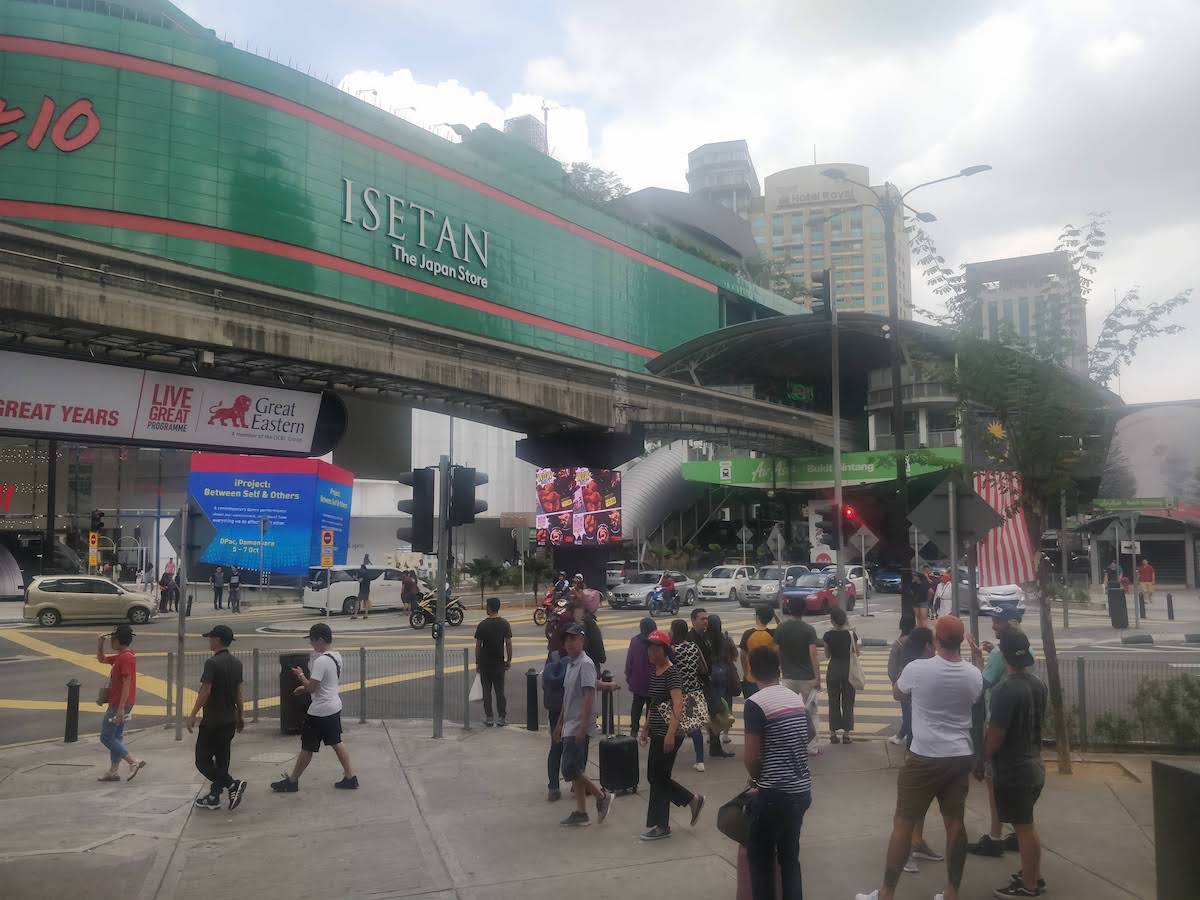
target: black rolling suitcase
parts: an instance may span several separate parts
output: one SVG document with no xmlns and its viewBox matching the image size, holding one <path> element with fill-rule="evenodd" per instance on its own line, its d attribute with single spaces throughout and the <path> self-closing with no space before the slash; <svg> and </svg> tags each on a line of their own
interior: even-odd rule
<svg viewBox="0 0 1200 900">
<path fill-rule="evenodd" d="M 600 781 L 603 788 L 614 793 L 637 792 L 639 780 L 639 758 L 638 745 L 635 738 L 616 734 L 612 691 L 604 690 L 602 694 L 602 727 L 604 735 L 599 742 L 599 759 Z"/>
</svg>

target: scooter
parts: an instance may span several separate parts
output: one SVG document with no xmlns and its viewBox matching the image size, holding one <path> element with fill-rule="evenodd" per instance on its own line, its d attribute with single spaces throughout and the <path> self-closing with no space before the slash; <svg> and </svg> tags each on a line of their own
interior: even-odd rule
<svg viewBox="0 0 1200 900">
<path fill-rule="evenodd" d="M 666 597 L 660 583 L 654 587 L 650 594 L 648 602 L 648 613 L 653 618 L 657 618 L 660 613 L 667 613 L 673 616 L 678 614 L 680 606 L 677 592 Z"/>
<path fill-rule="evenodd" d="M 423 595 L 411 611 L 409 621 L 413 629 L 421 629 L 436 620 L 436 605 L 437 601 L 436 592 L 431 590 Z M 464 608 L 458 598 L 452 596 L 447 598 L 446 607 L 446 622 L 452 626 L 457 626 L 463 623 L 465 616 Z"/>
</svg>

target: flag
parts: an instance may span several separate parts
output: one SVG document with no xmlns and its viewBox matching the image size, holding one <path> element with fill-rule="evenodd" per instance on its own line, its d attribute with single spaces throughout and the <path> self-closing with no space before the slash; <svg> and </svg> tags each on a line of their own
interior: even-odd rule
<svg viewBox="0 0 1200 900">
<path fill-rule="evenodd" d="M 980 587 L 1025 583 L 1035 580 L 1034 548 L 1031 541 L 1024 510 L 1020 508 L 1021 492 L 1020 476 L 1014 472 L 976 472 L 974 479 L 975 492 L 1004 518 L 1004 523 L 989 532 L 978 544 L 978 583 Z"/>
</svg>

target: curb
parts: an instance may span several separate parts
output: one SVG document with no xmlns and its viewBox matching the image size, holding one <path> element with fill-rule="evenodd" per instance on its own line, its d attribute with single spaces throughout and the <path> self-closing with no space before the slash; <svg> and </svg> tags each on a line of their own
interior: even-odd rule
<svg viewBox="0 0 1200 900">
<path fill-rule="evenodd" d="M 1121 644 L 1148 644 L 1169 646 L 1174 645 L 1193 645 L 1200 644 L 1200 633 L 1170 634 L 1155 635 L 1150 633 L 1139 633 L 1141 634 L 1123 635 L 1120 639 Z"/>
<path fill-rule="evenodd" d="M 1155 644 L 1153 635 L 1149 634 L 1135 634 L 1131 635 L 1123 635 L 1120 643 L 1129 645 L 1134 644 Z"/>
<path fill-rule="evenodd" d="M 885 639 L 879 638 L 871 638 L 869 637 L 860 639 L 861 646 L 866 647 L 878 647 L 885 648 L 890 646 L 890 642 Z"/>
</svg>

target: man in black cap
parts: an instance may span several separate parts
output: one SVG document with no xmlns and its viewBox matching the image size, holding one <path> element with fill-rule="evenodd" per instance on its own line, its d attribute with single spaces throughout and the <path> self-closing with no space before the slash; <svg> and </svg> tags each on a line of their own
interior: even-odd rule
<svg viewBox="0 0 1200 900">
<path fill-rule="evenodd" d="M 998 898 L 1040 897 L 1045 892 L 1045 884 L 1040 875 L 1041 845 L 1034 823 L 1033 810 L 1044 784 L 1045 773 L 1041 750 L 1041 725 L 1046 710 L 1047 688 L 1030 670 L 1034 660 L 1027 635 L 1014 630 L 1000 634 L 999 647 L 1006 664 L 1008 677 L 992 691 L 990 719 L 985 737 L 984 756 L 991 760 L 996 805 L 1000 821 L 1011 823 L 1016 831 L 1022 868 L 1007 886 L 996 890 L 993 895 Z"/>
<path fill-rule="evenodd" d="M 203 719 L 200 723 L 195 752 L 196 767 L 211 783 L 210 793 L 195 800 L 196 807 L 207 809 L 220 809 L 222 791 L 228 790 L 230 810 L 236 809 L 241 801 L 247 786 L 245 781 L 233 778 L 230 773 L 231 743 L 235 733 L 244 729 L 242 684 L 243 680 L 242 663 L 227 650 L 235 638 L 232 629 L 225 625 L 217 625 L 204 635 L 213 654 L 205 663 L 201 679 L 201 687 L 186 723 L 189 734 L 195 729 L 198 713 L 203 709 Z"/>
<path fill-rule="evenodd" d="M 299 779 L 323 743 L 332 748 L 343 769 L 343 778 L 334 784 L 334 788 L 354 790 L 360 785 L 353 771 L 349 754 L 342 740 L 341 712 L 343 707 L 339 692 L 339 681 L 342 671 L 343 660 L 339 653 L 330 649 L 333 637 L 330 627 L 322 621 L 310 626 L 309 641 L 313 651 L 309 666 L 310 674 L 306 676 L 302 667 L 296 666 L 291 669 L 300 684 L 293 690 L 296 695 L 312 695 L 301 733 L 301 750 L 291 774 L 270 785 L 275 792 L 286 793 L 299 791 Z"/>
</svg>

